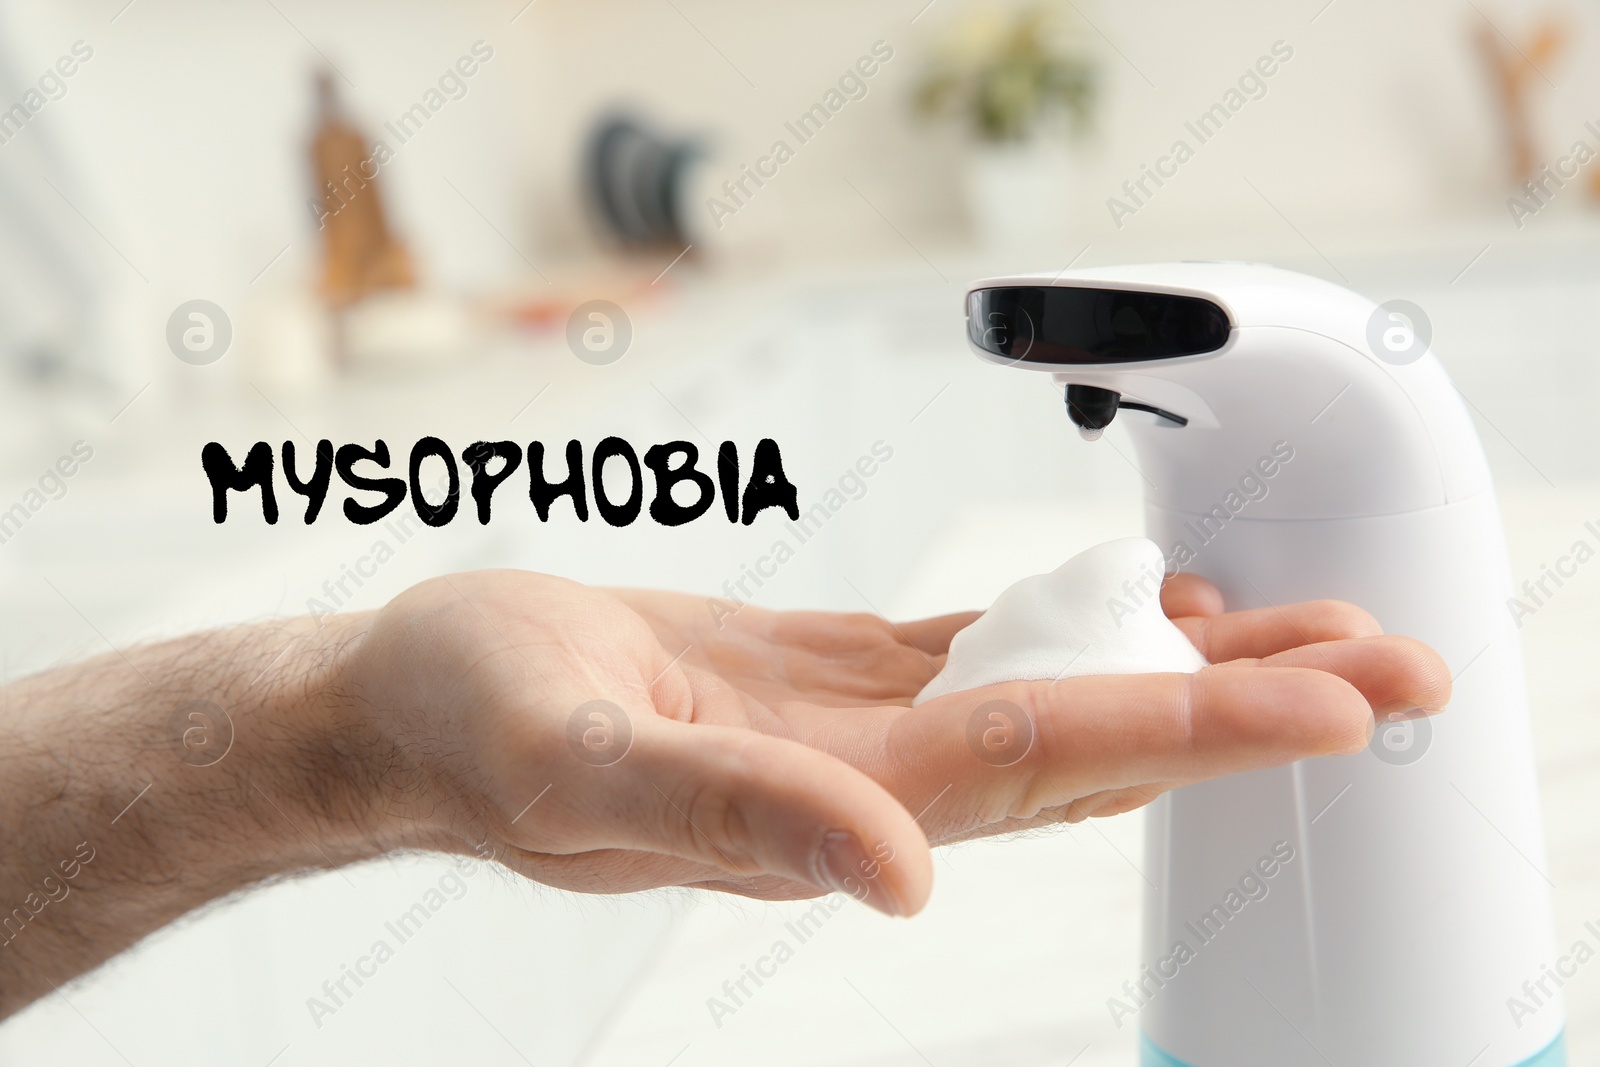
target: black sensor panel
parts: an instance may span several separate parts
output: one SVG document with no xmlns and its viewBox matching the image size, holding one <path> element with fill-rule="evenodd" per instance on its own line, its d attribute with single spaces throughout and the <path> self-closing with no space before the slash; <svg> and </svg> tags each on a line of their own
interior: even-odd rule
<svg viewBox="0 0 1600 1067">
<path fill-rule="evenodd" d="M 1091 365 L 1138 362 L 1196 355 L 1215 351 L 1225 345 L 1230 329 L 1226 313 L 1216 304 L 1203 298 L 1124 290 L 1044 285 L 1040 286 L 1011 286 L 976 290 L 969 294 L 968 331 L 971 342 L 988 353 L 1020 362 L 1054 365 Z"/>
</svg>

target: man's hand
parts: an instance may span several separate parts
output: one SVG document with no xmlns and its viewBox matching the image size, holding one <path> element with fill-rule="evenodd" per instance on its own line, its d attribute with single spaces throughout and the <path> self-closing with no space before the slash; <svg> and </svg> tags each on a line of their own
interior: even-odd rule
<svg viewBox="0 0 1600 1067">
<path fill-rule="evenodd" d="M 1438 655 L 1412 639 L 1382 635 L 1371 617 L 1349 605 L 1325 602 L 1223 615 L 1215 589 L 1193 577 L 1168 583 L 1164 605 L 1214 666 L 1197 674 L 1094 677 L 987 687 L 909 708 L 910 700 L 940 667 L 951 636 L 975 617 L 969 613 L 897 626 L 874 616 L 740 609 L 681 594 L 599 590 L 524 572 L 490 572 L 439 579 L 414 588 L 380 612 L 346 666 L 350 697 L 395 750 L 424 753 L 416 779 L 399 777 L 385 799 L 389 814 L 454 836 L 457 850 L 488 840 L 504 863 L 543 883 L 590 892 L 622 892 L 669 884 L 695 884 L 768 898 L 845 891 L 890 914 L 915 913 L 931 892 L 930 844 L 1126 811 L 1179 784 L 1312 756 L 1359 751 L 1372 735 L 1375 712 L 1445 705 L 1449 675 Z M 998 711 L 1028 742 L 1010 757 L 973 746 L 972 719 Z"/>
<path fill-rule="evenodd" d="M 1450 689 L 1444 662 L 1415 640 L 1381 636 L 1371 618 L 1349 605 L 1321 603 L 1223 615 L 1215 589 L 1193 578 L 1169 582 L 1162 604 L 1215 665 L 1197 674 L 1083 678 L 993 686 L 908 707 L 971 614 L 897 625 L 869 615 L 766 611 L 675 594 L 599 590 L 524 571 L 463 574 L 421 583 L 374 614 L 258 625 L 136 649 L 45 673 L 9 686 L 0 771 L 0 908 L 10 909 L 0 949 L 0 1015 L 14 1011 L 196 907 L 270 877 L 413 848 L 485 854 L 544 884 L 595 893 L 691 884 L 773 899 L 844 891 L 892 915 L 917 912 L 932 890 L 929 845 L 1130 809 L 1183 782 L 1363 747 L 1379 711 L 1442 708 Z"/>
</svg>

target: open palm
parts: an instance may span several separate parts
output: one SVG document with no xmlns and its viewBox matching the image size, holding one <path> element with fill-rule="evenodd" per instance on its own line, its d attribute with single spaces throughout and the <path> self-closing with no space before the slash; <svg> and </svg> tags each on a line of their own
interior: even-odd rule
<svg viewBox="0 0 1600 1067">
<path fill-rule="evenodd" d="M 932 886 L 929 845 L 1128 810 L 1179 784 L 1312 756 L 1357 751 L 1368 741 L 1377 711 L 1444 706 L 1450 681 L 1440 657 L 1413 639 L 1381 635 L 1370 615 L 1334 601 L 1224 614 L 1216 590 L 1197 578 L 1178 578 L 1163 591 L 1163 606 L 1215 666 L 1193 675 L 1102 676 L 998 685 L 908 706 L 941 665 L 951 637 L 976 616 L 971 613 L 897 625 L 872 615 L 742 609 L 731 615 L 698 596 L 632 590 L 601 591 L 527 572 L 488 572 L 441 579 L 409 591 L 379 615 L 355 660 L 354 683 L 391 733 L 425 749 L 438 736 L 461 739 L 434 760 L 445 821 L 457 838 L 487 838 L 505 863 L 540 881 L 573 889 L 614 892 L 664 885 L 701 885 L 760 897 L 800 897 L 841 889 L 895 915 L 920 910 Z"/>
</svg>

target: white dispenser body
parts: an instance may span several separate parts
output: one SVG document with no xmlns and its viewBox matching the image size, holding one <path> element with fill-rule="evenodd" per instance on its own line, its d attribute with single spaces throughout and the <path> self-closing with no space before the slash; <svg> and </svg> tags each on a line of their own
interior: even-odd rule
<svg viewBox="0 0 1600 1067">
<path fill-rule="evenodd" d="M 1186 787 L 1159 799 L 1147 814 L 1145 874 L 1160 890 L 1146 900 L 1143 963 L 1169 954 L 1185 938 L 1195 950 L 1175 982 L 1154 991 L 1138 1020 L 1150 1041 L 1183 1064 L 1288 1067 L 1329 1063 L 1391 1067 L 1433 1063 L 1523 1064 L 1555 1042 L 1563 1025 L 1559 1003 L 1517 1022 L 1506 1004 L 1554 958 L 1538 805 L 1517 634 L 1504 604 L 1510 592 L 1494 499 L 1489 493 L 1425 512 L 1362 519 L 1303 522 L 1235 519 L 1202 549 L 1193 569 L 1218 583 L 1231 607 L 1253 607 L 1331 596 L 1362 604 L 1391 632 L 1420 636 L 1440 652 L 1458 678 L 1448 712 L 1438 718 L 1389 726 L 1374 739 L 1392 762 L 1372 752 L 1303 762 Z M 1224 923 L 1198 924 L 1278 841 L 1290 843 L 1295 855 L 1268 881 L 1269 892 Z M 1160 544 L 1190 536 L 1192 518 L 1152 506 L 1148 528 Z"/>
<path fill-rule="evenodd" d="M 987 280 L 972 287 L 1072 286 L 1202 296 L 1228 313 L 1227 343 L 1201 355 L 1079 366 L 1030 362 L 974 347 L 989 361 L 1050 372 L 1063 384 L 1098 387 L 1187 419 L 1186 426 L 1137 411 L 1124 412 L 1146 481 L 1147 534 L 1167 551 L 1169 565 L 1216 582 L 1232 610 L 1330 597 L 1359 603 L 1389 632 L 1414 636 L 1439 650 L 1457 678 L 1449 709 L 1434 719 L 1381 725 L 1374 748 L 1175 789 L 1148 808 L 1145 874 L 1148 880 L 1139 988 L 1119 998 L 1138 1015 L 1148 1067 L 1391 1067 L 1471 1063 L 1478 1067 L 1563 1064 L 1559 999 L 1517 1018 L 1507 1004 L 1554 959 L 1550 906 L 1519 639 L 1507 605 L 1511 583 L 1500 520 L 1480 442 L 1458 394 L 1433 354 L 1393 364 L 1374 355 L 1366 337 L 1377 306 L 1330 283 L 1257 265 L 1205 263 L 1122 268 Z"/>
</svg>

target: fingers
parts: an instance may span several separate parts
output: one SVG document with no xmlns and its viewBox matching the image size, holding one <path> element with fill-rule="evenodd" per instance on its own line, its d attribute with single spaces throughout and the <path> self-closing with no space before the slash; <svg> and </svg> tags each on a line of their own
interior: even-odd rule
<svg viewBox="0 0 1600 1067">
<path fill-rule="evenodd" d="M 888 732 L 885 766 L 873 772 L 911 805 L 944 792 L 940 802 L 921 819 L 933 841 L 971 835 L 974 828 L 1008 819 L 1030 819 L 1045 810 L 1103 791 L 1128 789 L 1155 782 L 1199 780 L 1320 755 L 1355 752 L 1365 745 L 1374 726 L 1372 709 L 1356 687 L 1327 670 L 1288 667 L 1209 668 L 1196 674 L 1080 677 L 1053 683 L 1013 683 L 940 698 L 900 716 Z M 1009 727 L 1007 706 L 1027 717 L 1014 729 L 1020 751 L 984 750 L 981 738 Z"/>
<path fill-rule="evenodd" d="M 932 866 L 926 838 L 913 818 L 884 788 L 842 761 L 798 743 L 734 728 L 649 719 L 638 723 L 630 752 L 614 766 L 593 769 L 612 778 L 595 782 L 594 803 L 607 809 L 588 839 L 599 833 L 609 846 L 642 850 L 695 861 L 741 879 L 771 875 L 850 895 L 890 915 L 911 915 L 922 908 L 931 890 Z"/>
<path fill-rule="evenodd" d="M 1321 600 L 1276 607 L 1243 610 L 1206 618 L 1175 618 L 1174 622 L 1213 664 L 1241 658 L 1264 658 L 1289 649 L 1314 643 L 1375 636 L 1383 632 L 1370 614 L 1352 604 L 1331 600 Z"/>
<path fill-rule="evenodd" d="M 978 616 L 973 612 L 899 624 L 868 613 L 785 612 L 758 619 L 765 650 L 779 649 L 779 669 L 752 662 L 743 670 L 740 685 L 761 701 L 796 699 L 836 706 L 875 706 L 892 703 L 907 704 L 941 668 L 951 637 Z M 721 667 L 737 664 L 738 644 L 730 643 L 718 649 L 717 658 Z"/>
<path fill-rule="evenodd" d="M 874 614 L 792 611 L 773 615 L 769 623 L 771 639 L 779 642 L 825 655 L 853 655 L 885 645 L 897 645 L 917 650 L 932 656 L 946 653 L 953 636 L 977 618 L 982 612 L 969 611 L 908 622 L 896 623 Z"/>
<path fill-rule="evenodd" d="M 930 655 L 942 655 L 947 654 L 952 637 L 977 619 L 983 613 L 976 611 L 963 612 L 897 624 L 896 628 L 901 636 L 912 646 Z"/>
<path fill-rule="evenodd" d="M 1307 667 L 1337 674 L 1356 687 L 1378 715 L 1397 710 L 1420 709 L 1431 714 L 1442 710 L 1450 699 L 1452 684 L 1448 666 L 1441 656 L 1426 644 L 1408 637 L 1392 635 L 1305 645 L 1272 655 L 1259 662 L 1266 667 Z"/>
<path fill-rule="evenodd" d="M 1208 581 L 1193 574 L 1179 573 L 1167 579 L 1161 588 L 1161 604 L 1166 615 L 1171 618 L 1202 616 L 1206 617 L 1220 615 L 1225 610 L 1222 596 L 1219 590 Z"/>
<path fill-rule="evenodd" d="M 1328 671 L 1295 667 L 1252 669 L 1209 668 L 1192 675 L 1105 676 L 1070 679 L 1043 691 L 1036 688 L 1024 695 L 1038 723 L 1038 758 L 1034 771 L 1041 806 L 1059 783 L 1071 783 L 1071 797 L 1170 779 L 1197 780 L 1314 756 L 1354 752 L 1365 746 L 1373 728 L 1372 709 L 1354 686 Z"/>
</svg>

